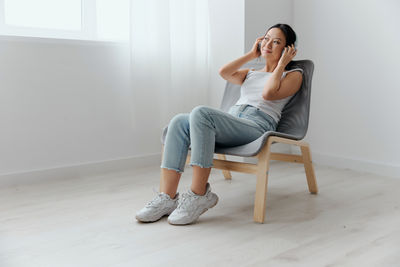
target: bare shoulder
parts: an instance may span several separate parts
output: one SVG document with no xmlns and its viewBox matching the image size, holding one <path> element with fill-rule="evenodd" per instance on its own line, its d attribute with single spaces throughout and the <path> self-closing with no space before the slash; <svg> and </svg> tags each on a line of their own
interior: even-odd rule
<svg viewBox="0 0 400 267">
<path fill-rule="evenodd" d="M 302 72 L 298 70 L 294 70 L 296 71 L 292 71 L 287 73 L 285 78 L 291 77 L 289 78 L 292 79 L 302 80 L 303 76 Z"/>
<path fill-rule="evenodd" d="M 303 76 L 301 71 L 294 71 L 287 73 L 285 77 L 282 79 L 282 83 L 291 87 L 292 87 L 296 88 L 301 86 L 303 80 Z"/>
<path fill-rule="evenodd" d="M 299 70 L 296 70 L 289 72 L 285 74 L 284 80 L 291 81 L 289 82 L 295 83 L 299 83 L 301 84 L 303 80 L 303 73 Z"/>
<path fill-rule="evenodd" d="M 295 73 L 303 75 L 301 74 L 303 73 L 301 69 L 293 69 L 291 70 L 285 70 L 286 73 L 287 71 L 287 75 Z"/>
</svg>

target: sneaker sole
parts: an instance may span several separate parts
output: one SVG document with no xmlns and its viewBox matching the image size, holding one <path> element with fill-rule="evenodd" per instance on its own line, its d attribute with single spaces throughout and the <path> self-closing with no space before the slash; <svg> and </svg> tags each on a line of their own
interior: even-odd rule
<svg viewBox="0 0 400 267">
<path fill-rule="evenodd" d="M 175 225 L 180 226 L 194 224 L 196 221 L 197 223 L 198 218 L 194 221 L 189 223 L 183 224 L 176 223 L 178 224 L 172 223 L 168 220 L 168 223 L 172 225 Z M 209 207 L 210 208 L 206 208 L 200 213 L 199 217 L 209 209 L 210 209 L 216 206 L 219 200 L 219 199 L 218 197 L 216 203 Z"/>
<path fill-rule="evenodd" d="M 164 215 L 159 218 L 155 220 L 144 220 L 140 219 L 137 217 L 135 217 L 138 222 L 145 223 L 150 223 L 159 221 L 161 219 L 166 216 L 170 216 L 167 214 Z"/>
<path fill-rule="evenodd" d="M 163 217 L 168 216 L 173 212 L 171 211 L 172 212 L 163 215 L 159 218 L 155 220 L 145 220 L 139 219 L 136 215 L 135 217 L 138 222 L 145 223 L 149 223 L 156 222 L 163 218 Z"/>
</svg>

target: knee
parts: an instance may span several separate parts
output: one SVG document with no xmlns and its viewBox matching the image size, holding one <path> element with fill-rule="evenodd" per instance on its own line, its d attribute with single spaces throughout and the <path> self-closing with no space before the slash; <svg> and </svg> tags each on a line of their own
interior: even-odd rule
<svg viewBox="0 0 400 267">
<path fill-rule="evenodd" d="M 206 106 L 202 105 L 199 105 L 192 109 L 192 110 L 190 114 L 190 121 L 193 122 L 200 121 L 204 119 L 206 119 L 209 114 L 209 112 L 208 112 L 210 108 Z"/>
<path fill-rule="evenodd" d="M 175 115 L 171 120 L 169 124 L 169 127 L 173 128 L 174 127 L 187 127 L 189 124 L 189 118 L 188 114 L 182 113 L 178 113 L 180 114 Z"/>
</svg>

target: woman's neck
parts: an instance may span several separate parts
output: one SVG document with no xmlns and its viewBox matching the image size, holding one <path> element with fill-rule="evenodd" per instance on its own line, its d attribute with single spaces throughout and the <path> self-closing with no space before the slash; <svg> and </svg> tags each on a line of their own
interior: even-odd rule
<svg viewBox="0 0 400 267">
<path fill-rule="evenodd" d="M 267 60 L 266 65 L 262 70 L 262 71 L 269 72 L 273 72 L 277 66 L 278 64 L 277 60 L 276 62 L 272 62 L 268 61 Z"/>
</svg>

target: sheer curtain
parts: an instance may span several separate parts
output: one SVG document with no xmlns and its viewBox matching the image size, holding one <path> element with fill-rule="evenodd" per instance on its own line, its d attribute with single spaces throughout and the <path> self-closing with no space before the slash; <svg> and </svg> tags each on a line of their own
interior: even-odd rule
<svg viewBox="0 0 400 267">
<path fill-rule="evenodd" d="M 209 29 L 208 0 L 131 0 L 130 62 L 131 72 L 131 85 L 133 96 L 134 109 L 133 114 L 136 125 L 141 125 L 149 130 L 153 129 L 157 134 L 161 135 L 160 129 L 167 124 L 176 113 L 189 113 L 193 107 L 203 104 L 207 106 L 207 101 L 209 77 Z"/>
</svg>

